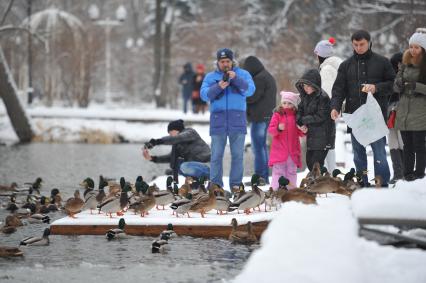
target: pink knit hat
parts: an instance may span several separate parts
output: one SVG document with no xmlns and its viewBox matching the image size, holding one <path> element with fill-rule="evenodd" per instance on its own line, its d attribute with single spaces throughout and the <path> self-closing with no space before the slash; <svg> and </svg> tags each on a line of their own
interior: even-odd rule
<svg viewBox="0 0 426 283">
<path fill-rule="evenodd" d="M 284 102 L 288 102 L 294 105 L 297 110 L 298 107 L 299 102 L 300 104 L 300 98 L 299 94 L 298 94 L 291 92 L 282 91 L 280 92 L 281 98 L 281 103 Z"/>
</svg>

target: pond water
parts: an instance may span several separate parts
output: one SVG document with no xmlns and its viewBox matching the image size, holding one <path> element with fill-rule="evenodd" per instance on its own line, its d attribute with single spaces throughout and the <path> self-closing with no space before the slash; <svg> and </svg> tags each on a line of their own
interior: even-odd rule
<svg viewBox="0 0 426 283">
<path fill-rule="evenodd" d="M 22 247 L 25 257 L 9 259 L 0 258 L 0 282 L 56 282 L 61 279 L 67 282 L 75 281 L 102 282 L 106 280 L 113 282 L 141 280 L 147 282 L 226 282 L 233 279 L 241 270 L 254 248 L 233 245 L 223 239 L 202 239 L 183 236 L 170 240 L 171 251 L 167 254 L 152 254 L 150 250 L 153 237 L 130 236 L 120 241 L 107 241 L 104 236 L 65 236 L 51 235 L 51 245 L 44 247 Z M 48 195 L 53 187 L 58 187 L 66 199 L 71 195 L 81 181 L 88 176 L 94 178 L 96 187 L 99 175 L 117 178 L 123 176 L 133 181 L 137 175 L 142 175 L 147 180 L 151 180 L 154 176 L 163 175 L 167 165 L 157 165 L 143 160 L 140 150 L 141 145 L 135 144 L 103 145 L 71 144 L 30 144 L 8 147 L 0 146 L 0 183 L 5 184 L 15 181 L 19 184 L 32 181 L 39 176 L 43 178 L 42 195 Z M 40 236 L 47 224 L 31 224 L 18 228 L 17 232 L 10 235 L 0 234 L 0 245 L 15 246 L 26 236 Z M 245 171 L 248 175 L 252 170 L 251 152 L 246 152 L 245 157 Z M 224 164 L 224 173 L 229 171 L 229 152 L 226 152 Z M 0 212 L 0 221 L 4 221 L 8 211 L 1 207 Z M 60 212 L 49 214 L 54 220 L 65 216 Z M 166 153 L 170 148 L 160 147 L 156 153 Z M 3 206 L 9 201 L 5 198 L 0 198 Z"/>
</svg>

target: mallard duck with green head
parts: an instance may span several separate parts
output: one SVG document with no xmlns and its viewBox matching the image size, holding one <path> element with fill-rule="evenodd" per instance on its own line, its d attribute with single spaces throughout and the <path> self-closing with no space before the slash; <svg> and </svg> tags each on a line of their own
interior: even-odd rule
<svg viewBox="0 0 426 283">
<path fill-rule="evenodd" d="M 168 234 L 167 235 L 169 239 L 173 239 L 173 238 L 177 237 L 177 233 L 174 230 L 172 222 L 171 224 L 170 222 L 167 226 L 166 230 L 162 231 L 160 234 L 160 239 L 164 234 Z"/>
<path fill-rule="evenodd" d="M 50 244 L 49 236 L 50 234 L 50 230 L 49 228 L 45 228 L 44 232 L 42 237 L 28 237 L 24 239 L 20 242 L 20 247 L 21 245 L 28 246 L 46 246 Z"/>
<path fill-rule="evenodd" d="M 34 224 L 38 223 L 42 223 L 49 224 L 50 222 L 50 218 L 49 216 L 44 214 L 36 213 L 37 214 L 33 214 L 27 218 L 28 223 Z"/>
<path fill-rule="evenodd" d="M 39 177 L 37 178 L 36 178 L 35 182 L 31 183 L 26 183 L 24 184 L 30 185 L 29 191 L 32 192 L 34 191 L 38 193 L 39 196 L 40 194 L 40 190 L 42 186 L 42 179 L 43 178 Z"/>
<path fill-rule="evenodd" d="M 151 246 L 151 249 L 152 253 L 165 253 L 169 251 L 170 251 L 170 247 L 168 243 L 169 237 L 169 235 L 167 234 L 162 234 L 159 239 L 154 240 Z"/>
<path fill-rule="evenodd" d="M 119 223 L 118 221 L 118 226 L 119 227 L 108 230 L 106 234 L 106 237 L 108 240 L 119 239 L 123 238 L 127 236 L 124 229 L 126 225 L 125 220 L 124 218 L 120 218 Z"/>
</svg>

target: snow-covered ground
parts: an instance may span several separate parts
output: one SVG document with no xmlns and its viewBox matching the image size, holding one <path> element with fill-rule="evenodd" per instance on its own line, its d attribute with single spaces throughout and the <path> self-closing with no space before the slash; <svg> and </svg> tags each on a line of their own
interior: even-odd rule
<svg viewBox="0 0 426 283">
<path fill-rule="evenodd" d="M 397 248 L 390 246 L 381 246 L 375 242 L 366 240 L 358 235 L 358 226 L 357 219 L 354 215 L 354 211 L 374 217 L 382 215 L 394 216 L 396 212 L 406 211 L 405 216 L 417 216 L 425 217 L 424 210 L 426 206 L 426 178 L 411 183 L 399 182 L 394 189 L 384 190 L 366 189 L 354 194 L 353 200 L 343 196 L 331 195 L 326 198 L 317 198 L 318 205 L 308 205 L 292 202 L 284 204 L 267 228 L 261 239 L 261 248 L 253 253 L 241 274 L 235 278 L 235 282 L 324 282 L 329 283 L 352 282 L 356 283 L 363 282 L 426 282 L 426 270 L 424 266 L 426 259 L 426 251 L 418 249 Z M 380 202 L 380 197 L 385 197 L 384 205 Z M 388 203 L 399 203 L 394 208 Z"/>
</svg>

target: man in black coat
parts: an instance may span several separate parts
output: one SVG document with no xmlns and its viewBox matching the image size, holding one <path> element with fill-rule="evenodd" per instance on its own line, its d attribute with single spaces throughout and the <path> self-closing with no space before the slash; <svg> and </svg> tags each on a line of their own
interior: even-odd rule
<svg viewBox="0 0 426 283">
<path fill-rule="evenodd" d="M 168 129 L 169 136 L 165 136 L 159 139 L 152 139 L 143 147 L 143 155 L 146 160 L 149 160 L 155 163 L 169 163 L 173 171 L 174 180 L 178 183 L 178 174 L 179 174 L 196 178 L 204 177 L 208 180 L 210 173 L 210 169 L 205 163 L 210 162 L 211 153 L 210 148 L 207 143 L 203 140 L 195 130 L 191 128 L 185 128 L 183 120 L 177 120 L 169 123 L 167 131 Z M 159 144 L 168 145 L 172 145 L 172 149 L 169 154 L 161 156 L 151 156 L 148 150 Z"/>
<path fill-rule="evenodd" d="M 351 38 L 354 54 L 339 65 L 338 74 L 332 90 L 331 110 L 331 118 L 335 121 L 338 117 L 342 107 L 343 101 L 346 101 L 344 113 L 352 113 L 366 102 L 368 92 L 371 92 L 381 108 L 385 121 L 388 103 L 388 98 L 392 93 L 393 82 L 395 77 L 395 73 L 389 60 L 382 56 L 375 53 L 371 50 L 371 38 L 369 33 L 363 30 L 359 30 L 354 33 Z M 372 148 L 374 156 L 374 172 L 375 176 L 382 176 L 384 187 L 388 184 L 390 177 L 390 173 L 385 151 L 386 137 L 384 137 L 370 144 Z M 360 144 L 353 135 L 351 129 L 347 129 L 351 134 L 355 165 L 358 172 L 367 172 L 367 159 L 365 147 Z M 365 173 L 363 177 L 363 182 L 368 186 L 368 179 Z"/>
<path fill-rule="evenodd" d="M 301 96 L 301 101 L 298 108 L 297 115 L 297 123 L 303 132 L 307 133 L 307 143 L 306 162 L 309 170 L 312 170 L 314 163 L 317 162 L 322 166 L 324 165 L 324 161 L 329 149 L 333 149 L 335 144 L 335 122 L 329 117 L 330 109 L 330 97 L 321 88 L 321 77 L 319 71 L 316 69 L 310 69 L 304 73 L 302 77 L 297 81 L 296 86 Z"/>
<path fill-rule="evenodd" d="M 251 135 L 252 149 L 254 157 L 254 167 L 255 173 L 262 177 L 268 185 L 269 184 L 268 149 L 266 142 L 268 125 L 272 115 L 273 109 L 275 107 L 277 90 L 275 79 L 265 68 L 259 59 L 254 56 L 248 56 L 244 62 L 243 68 L 249 72 L 253 78 L 256 90 L 253 96 L 247 98 L 247 118 L 250 123 L 251 131 Z"/>
</svg>

